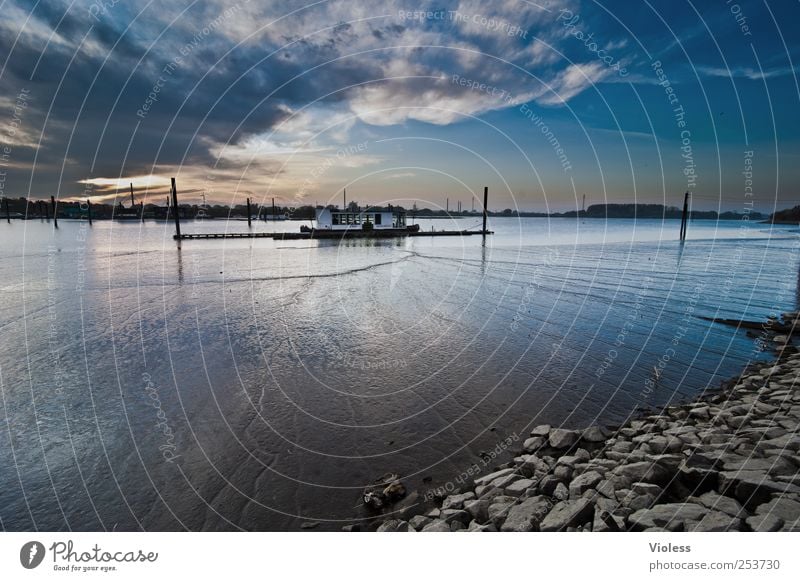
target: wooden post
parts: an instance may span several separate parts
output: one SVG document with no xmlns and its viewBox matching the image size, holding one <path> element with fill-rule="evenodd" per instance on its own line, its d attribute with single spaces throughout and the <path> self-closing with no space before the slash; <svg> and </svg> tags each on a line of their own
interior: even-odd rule
<svg viewBox="0 0 800 581">
<path fill-rule="evenodd" d="M 688 224 L 688 211 L 689 193 L 688 190 L 685 194 L 682 216 L 681 222 L 680 239 L 681 243 L 685 241 L 687 228 Z"/>
<path fill-rule="evenodd" d="M 131 207 L 133 210 L 135 207 L 135 201 L 134 196 L 133 185 L 134 184 L 130 183 Z"/>
<path fill-rule="evenodd" d="M 172 194 L 172 204 L 176 230 L 175 239 L 180 241 L 181 237 L 180 227 L 179 208 L 177 198 L 176 184 L 174 176 L 171 178 Z"/>
<path fill-rule="evenodd" d="M 276 214 L 275 201 L 273 197 L 272 199 L 272 213 L 273 221 L 277 220 L 276 219 Z"/>
<path fill-rule="evenodd" d="M 11 223 L 10 216 L 10 212 L 9 207 L 8 198 L 4 196 L 3 198 L 7 222 L 10 224 Z"/>
<path fill-rule="evenodd" d="M 247 199 L 247 215 L 248 227 L 251 227 L 251 204 L 249 196 Z"/>
<path fill-rule="evenodd" d="M 53 214 L 54 226 L 56 228 L 58 228 L 57 215 L 57 208 L 55 198 L 54 196 L 51 196 L 51 202 L 53 210 Z"/>
<path fill-rule="evenodd" d="M 43 200 L 38 200 L 37 204 L 39 211 L 41 221 L 42 220 L 47 219 L 45 220 L 49 221 L 49 214 L 47 211 L 47 207 Z"/>
<path fill-rule="evenodd" d="M 88 216 L 88 221 L 91 226 L 92 224 L 92 211 L 91 202 L 88 198 L 87 200 Z"/>
<path fill-rule="evenodd" d="M 485 239 L 487 229 L 487 216 L 488 208 L 487 210 L 488 198 L 488 186 L 485 186 L 484 190 L 483 213 L 483 235 Z"/>
</svg>

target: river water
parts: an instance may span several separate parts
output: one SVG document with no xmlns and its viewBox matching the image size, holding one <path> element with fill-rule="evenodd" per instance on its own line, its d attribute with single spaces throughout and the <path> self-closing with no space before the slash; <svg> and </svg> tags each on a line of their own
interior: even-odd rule
<svg viewBox="0 0 800 581">
<path fill-rule="evenodd" d="M 40 220 L 0 225 L 3 302 L 0 308 L 0 527 L 8 530 L 298 530 L 305 521 L 331 531 L 362 517 L 358 499 L 365 484 L 388 471 L 400 474 L 410 490 L 421 492 L 441 485 L 511 438 L 517 447 L 532 425 L 543 423 L 573 427 L 621 422 L 637 409 L 656 409 L 716 387 L 758 355 L 752 335 L 699 318 L 703 316 L 764 320 L 770 314 L 798 308 L 798 229 L 745 222 L 692 222 L 686 245 L 677 243 L 678 221 L 495 218 L 484 246 L 480 237 L 334 241 L 208 240 L 174 242 L 169 224 L 61 221 L 57 230 Z M 183 232 L 246 231 L 246 222 L 184 222 Z M 477 218 L 418 221 L 423 229 L 477 228 Z M 261 223 L 253 229 L 297 231 L 299 222 Z"/>
</svg>

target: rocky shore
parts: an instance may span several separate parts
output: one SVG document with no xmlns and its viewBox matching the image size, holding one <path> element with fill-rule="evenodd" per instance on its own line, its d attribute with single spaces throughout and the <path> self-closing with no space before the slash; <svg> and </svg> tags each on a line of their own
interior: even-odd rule
<svg viewBox="0 0 800 581">
<path fill-rule="evenodd" d="M 595 426 L 582 430 L 570 430 L 541 425 L 533 429 L 520 454 L 511 461 L 453 491 L 423 513 L 383 521 L 377 531 L 790 531 L 800 531 L 800 388 L 800 355 L 788 345 L 777 362 L 753 367 L 715 393 L 688 403 L 669 407 L 660 414 L 637 418 L 614 430 Z"/>
</svg>

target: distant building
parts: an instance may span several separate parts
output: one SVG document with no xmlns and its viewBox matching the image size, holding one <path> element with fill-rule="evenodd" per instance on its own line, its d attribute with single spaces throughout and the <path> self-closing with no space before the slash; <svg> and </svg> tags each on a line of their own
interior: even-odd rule
<svg viewBox="0 0 800 581">
<path fill-rule="evenodd" d="M 363 230 L 365 224 L 370 224 L 373 230 L 406 229 L 406 210 L 390 207 L 384 208 L 369 208 L 356 210 L 352 208 L 342 210 L 330 207 L 322 208 L 316 208 L 316 228 L 320 230 Z"/>
</svg>

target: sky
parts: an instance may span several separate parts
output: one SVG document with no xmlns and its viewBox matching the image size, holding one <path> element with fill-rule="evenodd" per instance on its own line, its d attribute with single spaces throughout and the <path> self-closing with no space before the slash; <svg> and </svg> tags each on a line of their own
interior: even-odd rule
<svg viewBox="0 0 800 581">
<path fill-rule="evenodd" d="M 400 1 L 112 0 L 40 1 L 0 0 L 0 182 L 4 196 L 127 202 L 131 182 L 137 201 L 164 203 L 173 176 L 182 202 L 241 203 L 249 196 L 257 204 L 293 205 L 339 203 L 346 188 L 348 200 L 436 208 L 479 207 L 484 185 L 490 187 L 490 210 L 566 211 L 597 203 L 682 203 L 684 191 L 691 191 L 694 209 L 766 212 L 800 204 L 800 87 L 798 80 L 800 3 L 793 1 L 523 1 Z"/>
</svg>

